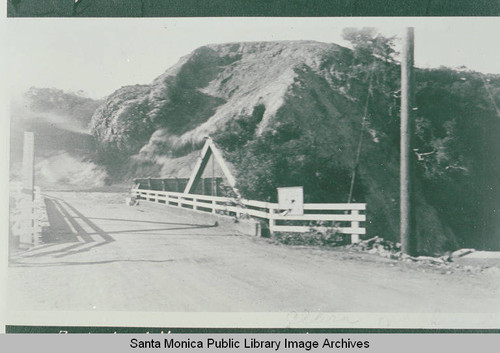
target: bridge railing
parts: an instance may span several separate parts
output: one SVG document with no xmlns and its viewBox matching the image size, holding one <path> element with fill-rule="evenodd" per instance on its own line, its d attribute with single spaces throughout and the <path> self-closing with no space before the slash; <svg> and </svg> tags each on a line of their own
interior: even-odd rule
<svg viewBox="0 0 500 353">
<path fill-rule="evenodd" d="M 43 227 L 47 225 L 47 217 L 44 200 L 41 190 L 38 186 L 34 186 L 32 194 L 28 192 L 23 192 L 21 184 L 12 183 L 11 188 L 12 206 L 11 216 L 9 220 L 10 225 L 11 235 L 16 244 L 23 248 L 39 245 L 41 241 Z"/>
<path fill-rule="evenodd" d="M 280 209 L 278 203 L 273 203 L 243 199 L 237 200 L 233 198 L 163 191 L 141 189 L 135 187 L 130 191 L 139 199 L 192 210 L 232 216 L 239 218 L 246 215 L 269 221 L 269 230 L 272 234 L 276 232 L 295 232 L 304 233 L 316 229 L 331 229 L 339 233 L 351 235 L 351 242 L 358 242 L 360 235 L 366 234 L 366 230 L 361 223 L 366 221 L 366 203 L 304 203 L 304 215 L 289 215 L 286 210 Z"/>
</svg>

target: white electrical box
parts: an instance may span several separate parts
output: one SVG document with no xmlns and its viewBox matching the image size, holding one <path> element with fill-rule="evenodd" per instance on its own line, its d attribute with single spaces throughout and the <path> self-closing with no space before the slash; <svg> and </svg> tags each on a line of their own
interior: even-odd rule
<svg viewBox="0 0 500 353">
<path fill-rule="evenodd" d="M 303 186 L 297 187 L 283 187 L 277 188 L 278 192 L 278 205 L 281 211 L 289 215 L 303 215 L 304 211 L 303 204 L 304 206 L 303 197 Z"/>
</svg>

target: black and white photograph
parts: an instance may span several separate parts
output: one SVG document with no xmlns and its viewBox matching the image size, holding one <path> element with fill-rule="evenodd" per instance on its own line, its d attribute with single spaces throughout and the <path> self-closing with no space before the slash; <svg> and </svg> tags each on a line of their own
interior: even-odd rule
<svg viewBox="0 0 500 353">
<path fill-rule="evenodd" d="M 3 24 L 6 33 L 2 55 L 6 68 L 3 82 L 8 144 L 8 234 L 3 243 L 8 250 L 5 293 L 6 321 L 13 325 L 121 325 L 207 327 L 499 328 L 500 314 L 500 51 L 497 44 L 500 22 L 495 18 L 243 18 L 10 19 Z"/>
</svg>

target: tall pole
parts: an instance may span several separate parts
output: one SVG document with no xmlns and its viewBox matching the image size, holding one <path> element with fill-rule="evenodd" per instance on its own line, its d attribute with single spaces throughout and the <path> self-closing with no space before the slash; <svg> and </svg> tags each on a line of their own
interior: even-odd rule
<svg viewBox="0 0 500 353">
<path fill-rule="evenodd" d="M 414 255 L 416 248 L 416 239 L 414 205 L 414 201 L 412 197 L 413 164 L 412 147 L 412 141 L 414 97 L 414 28 L 410 27 L 406 29 L 404 41 L 403 54 L 401 66 L 401 126 L 400 149 L 400 235 L 403 254 Z"/>
</svg>

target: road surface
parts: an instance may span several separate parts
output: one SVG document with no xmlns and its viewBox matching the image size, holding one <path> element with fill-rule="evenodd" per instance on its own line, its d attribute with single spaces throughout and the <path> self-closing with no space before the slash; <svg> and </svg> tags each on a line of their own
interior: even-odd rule
<svg viewBox="0 0 500 353">
<path fill-rule="evenodd" d="M 488 313 L 500 311 L 499 270 L 494 268 L 484 271 L 471 271 L 415 265 L 362 253 L 280 245 L 265 239 L 236 234 L 232 229 L 201 222 L 190 216 L 183 217 L 169 214 L 168 207 L 128 206 L 124 204 L 125 194 L 80 192 L 52 192 L 47 195 L 46 203 L 51 227 L 43 245 L 11 256 L 8 284 L 8 305 L 11 310 L 106 310 L 182 312 L 188 311 L 217 312 L 239 311 L 246 312 L 310 311 L 335 312 L 397 312 L 426 313 L 467 312 Z"/>
</svg>

